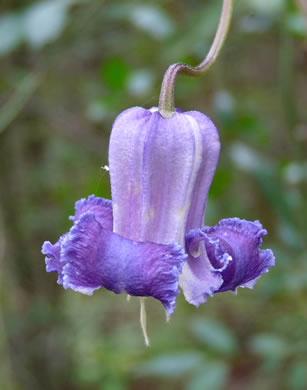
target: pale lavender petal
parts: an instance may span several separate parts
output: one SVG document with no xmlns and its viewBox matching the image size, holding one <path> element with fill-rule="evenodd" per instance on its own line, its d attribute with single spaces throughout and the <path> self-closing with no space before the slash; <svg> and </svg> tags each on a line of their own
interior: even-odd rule
<svg viewBox="0 0 307 390">
<path fill-rule="evenodd" d="M 136 240 L 140 240 L 140 235 L 142 216 L 142 173 L 143 151 L 144 144 L 147 131 L 147 125 L 151 117 L 151 112 L 140 107 L 134 107 L 125 111 L 118 116 L 114 122 L 110 139 L 109 154 L 109 164 L 113 206 L 114 212 L 114 222 L 113 231 L 127 238 Z"/>
<path fill-rule="evenodd" d="M 88 199 L 84 198 L 76 202 L 75 207 L 75 215 L 68 218 L 74 222 L 74 223 L 78 221 L 83 214 L 89 211 L 94 214 L 98 222 L 105 228 L 109 230 L 113 230 L 113 218 L 112 201 L 107 199 L 101 198 L 94 195 L 89 195 Z"/>
<path fill-rule="evenodd" d="M 178 281 L 182 266 L 187 256 L 179 245 L 164 245 L 147 242 L 135 242 L 124 238 L 103 228 L 92 213 L 85 213 L 74 226 L 64 240 L 61 251 L 61 263 L 63 263 L 63 286 L 85 294 L 91 295 L 97 288 L 104 287 L 118 294 L 124 292 L 133 296 L 151 296 L 161 301 L 170 316 L 175 308 L 178 291 Z"/>
<path fill-rule="evenodd" d="M 193 252 L 203 240 L 205 246 L 206 252 L 211 264 L 217 273 L 222 276 L 223 282 L 216 292 L 221 292 L 229 290 L 235 291 L 239 287 L 244 287 L 253 288 L 256 281 L 262 274 L 268 272 L 269 268 L 275 264 L 274 256 L 272 251 L 268 249 L 264 250 L 259 249 L 262 244 L 262 238 L 267 232 L 258 221 L 252 222 L 235 218 L 221 220 L 215 227 L 207 227 L 193 236 L 191 232 L 187 237 L 188 250 Z"/>
<path fill-rule="evenodd" d="M 158 111 L 152 114 L 144 145 L 142 182 L 143 188 L 143 219 L 142 234 L 144 239 L 156 242 L 165 242 L 178 241 L 183 246 L 186 221 L 190 209 L 195 180 L 203 157 L 200 129 L 195 121 L 183 113 L 177 112 L 170 118 L 163 118 Z"/>
<path fill-rule="evenodd" d="M 186 232 L 188 232 L 192 229 L 203 227 L 204 221 L 206 202 L 207 204 L 208 194 L 213 178 L 218 162 L 220 151 L 220 142 L 217 130 L 214 124 L 209 117 L 198 111 L 190 111 L 185 113 L 186 116 L 194 119 L 199 127 L 201 136 L 202 150 L 202 155 L 203 153 L 201 164 L 198 171 L 193 190 L 191 203 L 192 207 L 190 208 L 186 225 Z"/>
<path fill-rule="evenodd" d="M 114 123 L 110 140 L 109 159 L 114 218 L 114 231 L 122 236 L 139 241 L 151 241 L 161 243 L 177 241 L 183 246 L 186 227 L 189 219 L 189 226 L 194 223 L 194 227 L 200 227 L 208 190 L 217 161 L 219 150 L 219 142 L 215 127 L 207 117 L 199 113 L 200 119 L 197 115 L 184 113 L 179 110 L 170 118 L 163 118 L 157 110 L 147 110 L 136 107 L 123 112 Z M 193 202 L 197 204 L 197 219 L 195 215 Z"/>
<path fill-rule="evenodd" d="M 203 242 L 204 234 L 201 229 L 193 229 L 186 236 L 186 247 L 189 254 L 188 261 L 184 265 L 182 274 L 180 277 L 180 286 L 182 289 L 185 297 L 188 302 L 198 307 L 201 304 L 206 302 L 208 296 L 211 296 L 219 289 L 223 282 L 222 276 L 213 266 L 210 262 L 205 251 Z"/>
</svg>

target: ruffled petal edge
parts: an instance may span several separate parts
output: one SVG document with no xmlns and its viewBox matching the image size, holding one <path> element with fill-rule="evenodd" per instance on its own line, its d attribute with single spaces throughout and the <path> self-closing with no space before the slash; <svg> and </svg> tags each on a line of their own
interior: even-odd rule
<svg viewBox="0 0 307 390">
<path fill-rule="evenodd" d="M 185 238 L 187 251 L 189 255 L 189 259 L 185 266 L 182 277 L 187 282 L 182 285 L 185 296 L 188 301 L 196 306 L 206 301 L 206 297 L 215 293 L 229 290 L 234 291 L 239 287 L 253 288 L 256 282 L 262 274 L 267 273 L 270 267 L 275 265 L 275 260 L 273 252 L 269 249 L 261 250 L 259 249 L 262 244 L 262 237 L 268 232 L 262 226 L 259 221 L 252 222 L 236 218 L 222 219 L 218 224 L 212 227 L 206 227 L 203 229 L 194 229 L 187 233 Z M 220 277 L 220 284 L 211 277 L 213 273 Z M 201 294 L 201 286 L 203 282 L 203 294 Z"/>
</svg>

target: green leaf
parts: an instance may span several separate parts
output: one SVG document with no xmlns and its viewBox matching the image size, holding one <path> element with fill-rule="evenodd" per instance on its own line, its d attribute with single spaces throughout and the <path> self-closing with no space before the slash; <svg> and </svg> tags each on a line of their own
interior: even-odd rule
<svg viewBox="0 0 307 390">
<path fill-rule="evenodd" d="M 191 380 L 188 383 L 186 390 L 218 390 L 223 389 L 225 385 L 227 380 L 229 370 L 227 365 L 225 363 L 216 361 L 218 362 L 209 362 L 205 364 L 199 372 L 192 376 Z"/>
<path fill-rule="evenodd" d="M 290 367 L 289 369 L 287 382 L 290 389 L 293 390 L 302 390 L 306 389 L 307 385 L 307 372 L 306 368 L 307 366 L 307 362 L 305 361 L 295 361 Z"/>
<path fill-rule="evenodd" d="M 25 12 L 23 17 L 24 31 L 25 38 L 32 47 L 38 48 L 55 39 L 60 35 L 67 21 L 69 1 L 51 1 L 47 1 L 36 3 L 28 8 Z"/>
<path fill-rule="evenodd" d="M 137 6 L 132 8 L 130 14 L 130 18 L 133 23 L 138 27 L 144 30 L 149 33 L 154 37 L 160 39 L 165 38 L 172 34 L 174 30 L 174 26 L 172 21 L 166 13 L 160 8 L 151 5 L 147 5 L 141 6 Z"/>
<path fill-rule="evenodd" d="M 112 57 L 114 58 L 110 58 L 103 63 L 101 70 L 102 79 L 108 86 L 112 88 L 121 89 L 125 87 L 129 76 L 130 70 L 128 66 L 122 59 L 117 57 Z"/>
<path fill-rule="evenodd" d="M 254 353 L 260 356 L 265 358 L 274 359 L 278 360 L 284 358 L 289 352 L 289 347 L 285 340 L 284 340 L 277 335 L 273 334 L 259 334 L 251 338 L 249 345 L 250 345 L 250 350 Z"/>
<path fill-rule="evenodd" d="M 177 354 L 161 355 L 148 360 L 143 363 L 138 367 L 137 372 L 138 376 L 146 376 L 167 377 L 172 378 L 176 377 L 180 377 L 187 373 L 192 371 L 196 368 L 205 363 L 201 354 L 194 352 L 184 352 L 183 354 Z"/>
<path fill-rule="evenodd" d="M 271 1 L 263 0 L 249 0 L 249 3 L 252 8 L 259 13 L 271 16 L 275 16 L 283 11 L 285 4 L 285 0 L 269 0 Z"/>
<path fill-rule="evenodd" d="M 0 16 L 0 55 L 12 52 L 22 41 L 22 31 L 21 27 L 20 18 L 17 14 L 12 13 Z"/>
<path fill-rule="evenodd" d="M 293 35 L 299 37 L 303 37 L 307 36 L 307 23 L 306 18 L 302 15 L 298 13 L 291 13 L 293 14 L 289 15 L 286 21 L 286 25 L 289 32 Z"/>
<path fill-rule="evenodd" d="M 210 320 L 197 318 L 192 320 L 191 330 L 196 338 L 202 343 L 216 352 L 228 355 L 232 355 L 236 353 L 238 349 L 238 344 L 236 339 L 232 332 L 223 324 L 217 321 Z"/>
</svg>

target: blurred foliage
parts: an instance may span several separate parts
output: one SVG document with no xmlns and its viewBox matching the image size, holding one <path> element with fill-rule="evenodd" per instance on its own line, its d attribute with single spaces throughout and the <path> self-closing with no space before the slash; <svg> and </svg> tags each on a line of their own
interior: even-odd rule
<svg viewBox="0 0 307 390">
<path fill-rule="evenodd" d="M 45 273 L 41 245 L 46 238 L 55 241 L 69 226 L 68 216 L 72 214 L 74 201 L 91 193 L 110 199 L 109 174 L 100 167 L 107 164 L 108 139 L 113 120 L 122 110 L 134 105 L 149 107 L 157 105 L 160 85 L 163 74 L 169 64 L 183 60 L 195 65 L 205 56 L 213 37 L 222 1 L 210 0 L 124 1 L 112 0 L 50 0 L 44 1 L 2 0 L 0 7 L 0 250 L 1 271 L 0 294 L 0 390 L 135 390 L 139 389 L 228 390 L 258 389 L 303 390 L 307 388 L 307 250 L 306 246 L 307 218 L 306 193 L 307 171 L 307 8 L 305 0 L 235 0 L 235 13 L 229 36 L 220 59 L 209 73 L 200 79 L 179 78 L 176 89 L 177 107 L 202 111 L 209 115 L 219 127 L 222 144 L 221 160 L 211 189 L 206 220 L 208 224 L 215 224 L 220 218 L 234 216 L 261 221 L 269 232 L 263 246 L 274 248 L 277 266 L 260 280 L 253 291 L 240 289 L 237 297 L 230 293 L 219 294 L 197 309 L 187 304 L 181 294 L 171 324 L 166 324 L 160 303 L 148 300 L 148 320 L 152 346 L 146 349 L 138 323 L 138 303 L 135 299 L 130 302 L 105 290 L 88 297 L 64 290 L 56 285 L 56 275 Z"/>
</svg>

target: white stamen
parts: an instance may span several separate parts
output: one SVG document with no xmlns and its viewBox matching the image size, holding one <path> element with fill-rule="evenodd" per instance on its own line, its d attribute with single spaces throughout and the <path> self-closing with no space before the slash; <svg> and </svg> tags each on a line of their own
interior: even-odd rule
<svg viewBox="0 0 307 390">
<path fill-rule="evenodd" d="M 167 312 L 165 312 L 166 314 L 166 322 L 169 323 L 170 321 L 170 317 Z"/>
<path fill-rule="evenodd" d="M 144 337 L 146 346 L 149 346 L 150 344 L 149 338 L 147 333 L 146 324 L 146 312 L 145 303 L 145 299 L 144 297 L 140 297 L 140 321 L 141 327 Z"/>
<path fill-rule="evenodd" d="M 109 166 L 105 165 L 101 167 L 103 169 L 107 171 L 108 173 L 109 169 Z"/>
<path fill-rule="evenodd" d="M 158 111 L 158 107 L 153 107 L 148 110 L 152 113 L 153 113 Z"/>
<path fill-rule="evenodd" d="M 127 302 L 130 302 L 131 298 L 131 295 L 128 294 L 127 297 Z"/>
</svg>

